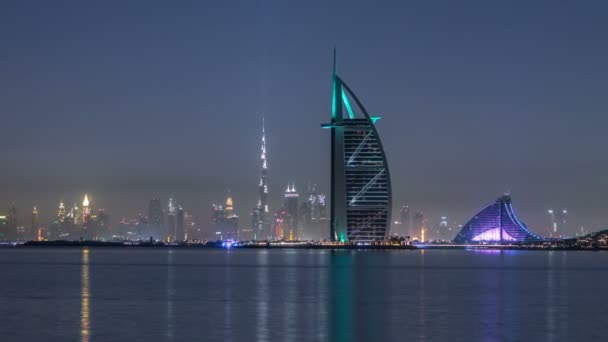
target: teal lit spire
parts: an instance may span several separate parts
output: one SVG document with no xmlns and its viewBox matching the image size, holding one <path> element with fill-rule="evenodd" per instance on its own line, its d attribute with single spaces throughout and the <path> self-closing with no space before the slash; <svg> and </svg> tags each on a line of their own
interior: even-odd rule
<svg viewBox="0 0 608 342">
<path fill-rule="evenodd" d="M 344 105 L 348 113 L 350 119 L 354 119 L 354 113 L 348 99 L 347 95 L 342 86 L 342 83 L 340 79 L 337 75 L 337 66 L 336 49 L 334 46 L 333 55 L 333 61 L 332 84 L 332 119 L 342 119 L 342 102 Z"/>
<path fill-rule="evenodd" d="M 338 105 L 337 101 L 339 101 L 337 98 L 338 89 L 336 88 L 341 88 L 338 84 L 336 72 L 336 49 L 334 45 L 333 56 L 333 61 L 332 82 L 332 119 L 336 119 L 338 115 Z"/>
</svg>

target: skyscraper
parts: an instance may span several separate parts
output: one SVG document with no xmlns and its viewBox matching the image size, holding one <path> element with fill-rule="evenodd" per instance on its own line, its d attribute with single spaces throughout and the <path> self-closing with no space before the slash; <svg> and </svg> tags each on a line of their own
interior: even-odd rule
<svg viewBox="0 0 608 342">
<path fill-rule="evenodd" d="M 423 242 L 425 241 L 425 237 L 424 233 L 425 227 L 425 218 L 423 213 L 421 212 L 415 212 L 413 218 L 413 230 L 412 235 L 420 234 L 420 241 Z"/>
<path fill-rule="evenodd" d="M 17 209 L 14 203 L 10 203 L 12 204 L 9 207 L 8 218 L 7 216 L 8 222 L 8 236 L 10 239 L 14 239 L 18 238 L 18 226 L 19 226 Z"/>
<path fill-rule="evenodd" d="M 232 239 L 236 240 L 238 237 L 238 222 L 239 218 L 234 212 L 234 204 L 232 196 L 229 193 L 226 200 L 226 205 L 224 213 L 225 215 L 225 221 L 226 223 L 224 231 L 224 238 L 228 239 Z"/>
<path fill-rule="evenodd" d="M 265 239 L 269 237 L 270 230 L 268 201 L 268 171 L 265 129 L 264 120 L 263 118 L 262 123 L 261 156 L 260 159 L 261 166 L 260 177 L 258 188 L 258 193 L 259 199 L 256 207 L 252 209 L 252 226 L 254 233 L 254 239 Z"/>
<path fill-rule="evenodd" d="M 85 224 L 87 220 L 87 216 L 90 216 L 90 204 L 87 193 L 85 196 L 82 205 L 82 220 L 83 224 Z"/>
<path fill-rule="evenodd" d="M 211 215 L 210 219 L 211 223 L 212 231 L 211 233 L 214 234 L 215 240 L 222 240 L 225 238 L 226 222 L 226 217 L 223 205 L 212 204 L 211 209 Z"/>
<path fill-rule="evenodd" d="M 568 212 L 566 209 L 557 210 L 549 209 L 548 211 L 551 221 L 551 225 L 548 236 L 556 238 L 563 236 L 566 225 L 567 220 L 566 220 Z"/>
<path fill-rule="evenodd" d="M 29 239 L 34 239 L 36 238 L 38 234 L 37 233 L 39 226 L 38 216 L 39 217 L 38 211 L 36 206 L 34 206 L 32 211 L 31 218 L 31 225 L 30 230 L 28 236 Z"/>
<path fill-rule="evenodd" d="M 95 232 L 96 238 L 104 237 L 110 238 L 112 234 L 111 229 L 110 221 L 110 217 L 108 213 L 107 213 L 105 209 L 100 208 L 97 211 L 95 222 L 96 231 Z"/>
<path fill-rule="evenodd" d="M 156 239 L 162 239 L 163 237 L 161 231 L 161 227 L 163 227 L 163 214 L 162 207 L 160 199 L 155 197 L 150 200 L 149 204 L 149 208 L 148 229 L 147 236 Z"/>
<path fill-rule="evenodd" d="M 234 209 L 232 196 L 229 194 L 226 200 L 226 206 L 213 204 L 211 214 L 211 223 L 216 239 L 221 239 L 225 240 L 229 239 L 236 240 L 238 237 L 238 216 L 234 214 Z"/>
<path fill-rule="evenodd" d="M 315 240 L 322 240 L 328 238 L 327 221 L 327 213 L 325 200 L 326 196 L 317 192 L 315 184 L 308 183 L 306 195 L 301 197 L 300 196 L 301 201 L 298 220 L 298 239 Z"/>
<path fill-rule="evenodd" d="M 301 233 L 299 230 L 299 215 L 298 211 L 299 201 L 299 195 L 296 190 L 295 184 L 289 185 L 288 183 L 286 190 L 284 194 L 284 203 L 283 205 L 285 213 L 285 219 L 283 223 L 284 229 L 284 234 L 287 239 L 292 240 L 297 240 L 301 239 Z"/>
<path fill-rule="evenodd" d="M 66 213 L 65 208 L 64 202 L 62 201 L 61 200 L 58 209 L 57 220 L 60 224 L 61 223 L 64 221 Z"/>
<path fill-rule="evenodd" d="M 164 238 L 167 241 L 173 241 L 175 240 L 176 232 L 176 206 L 174 202 L 173 198 L 170 198 L 168 203 L 167 222 L 167 226 L 165 231 Z"/>
<path fill-rule="evenodd" d="M 385 239 L 388 233 L 391 215 L 391 194 L 390 175 L 387 161 L 376 126 L 377 117 L 371 117 L 357 97 L 343 80 L 336 74 L 335 51 L 334 49 L 334 61 L 332 99 L 332 118 L 330 123 L 321 126 L 331 130 L 331 205 L 330 236 L 333 241 L 371 242 Z M 349 98 L 353 100 L 357 107 L 351 107 Z M 348 116 L 344 117 L 346 111 Z"/>
<path fill-rule="evenodd" d="M 80 232 L 80 237 L 86 239 L 92 239 L 96 236 L 95 226 L 96 222 L 95 218 L 96 216 L 92 210 L 89 199 L 86 193 L 82 203 L 82 232 Z"/>
<path fill-rule="evenodd" d="M 404 203 L 401 208 L 400 211 L 400 221 L 402 229 L 400 233 L 404 236 L 410 236 L 411 233 L 412 235 L 411 226 L 411 218 L 410 209 L 408 205 Z"/>
<path fill-rule="evenodd" d="M 177 220 L 176 225 L 176 232 L 174 237 L 174 241 L 184 241 L 185 239 L 185 213 L 183 208 L 180 204 L 177 209 L 176 220 Z"/>
<path fill-rule="evenodd" d="M 83 214 L 82 215 L 82 210 L 78 207 L 77 203 L 74 203 L 72 208 L 70 210 L 69 215 L 72 217 L 74 225 L 75 224 L 77 224 L 81 223 Z"/>
<path fill-rule="evenodd" d="M 185 241 L 192 240 L 202 240 L 203 238 L 200 228 L 197 224 L 192 214 L 186 211 L 184 214 L 185 237 Z"/>
<path fill-rule="evenodd" d="M 8 239 L 8 219 L 6 215 L 0 215 L 0 240 Z"/>
</svg>

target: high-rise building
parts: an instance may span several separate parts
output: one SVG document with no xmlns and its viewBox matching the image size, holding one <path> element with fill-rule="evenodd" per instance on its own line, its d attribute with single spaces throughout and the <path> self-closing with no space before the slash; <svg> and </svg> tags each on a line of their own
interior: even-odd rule
<svg viewBox="0 0 608 342">
<path fill-rule="evenodd" d="M 0 240 L 3 240 L 8 239 L 8 217 L 5 215 L 0 215 Z"/>
<path fill-rule="evenodd" d="M 411 218 L 410 209 L 408 205 L 404 203 L 401 208 L 400 211 L 400 217 L 401 231 L 397 234 L 401 234 L 403 236 L 409 236 L 412 234 L 411 223 Z"/>
<path fill-rule="evenodd" d="M 335 54 L 334 50 L 334 63 L 332 97 L 332 115 L 331 122 L 321 126 L 331 130 L 331 203 L 330 236 L 333 241 L 371 242 L 386 239 L 389 230 L 392 206 L 390 176 L 388 164 L 376 126 L 377 117 L 371 117 L 351 89 L 336 73 Z M 352 107 L 349 98 L 353 100 L 357 107 Z"/>
<path fill-rule="evenodd" d="M 317 192 L 315 184 L 308 183 L 307 192 L 305 196 L 303 196 L 300 206 L 298 222 L 298 239 L 315 240 L 320 240 L 327 239 L 328 235 L 327 222 L 327 211 L 325 199 L 325 195 Z"/>
<path fill-rule="evenodd" d="M 307 239 L 312 239 L 319 238 L 317 233 L 316 228 L 313 224 L 312 219 L 312 204 L 313 196 L 311 193 L 311 188 L 309 183 L 308 190 L 306 195 L 301 202 L 299 210 L 299 222 L 302 229 L 302 238 Z"/>
<path fill-rule="evenodd" d="M 281 208 L 281 209 L 275 212 L 274 223 L 274 233 L 275 239 L 280 240 L 288 239 L 288 230 L 285 226 L 286 222 L 286 212 L 284 208 Z"/>
<path fill-rule="evenodd" d="M 167 220 L 167 226 L 165 231 L 164 238 L 167 241 L 175 241 L 176 235 L 176 209 L 177 211 L 173 198 L 170 198 L 168 203 Z"/>
<path fill-rule="evenodd" d="M 68 214 L 72 219 L 74 224 L 77 225 L 81 223 L 82 223 L 83 211 L 79 208 L 77 203 L 74 203 Z"/>
<path fill-rule="evenodd" d="M 162 207 L 160 199 L 155 197 L 150 200 L 148 208 L 149 212 L 148 221 L 148 229 L 146 238 L 152 237 L 153 239 L 160 240 L 164 239 L 163 235 L 162 228 L 164 224 Z"/>
<path fill-rule="evenodd" d="M 233 199 L 229 191 L 228 194 L 225 205 L 225 215 L 228 217 L 230 217 L 234 215 L 234 208 Z"/>
<path fill-rule="evenodd" d="M 557 210 L 549 209 L 548 212 L 551 221 L 551 225 L 548 236 L 556 238 L 564 235 L 566 227 L 567 217 L 568 211 L 565 209 Z"/>
<path fill-rule="evenodd" d="M 60 223 L 64 221 L 66 214 L 65 206 L 63 201 L 60 201 L 59 207 L 58 208 L 57 221 Z"/>
<path fill-rule="evenodd" d="M 419 240 L 423 242 L 424 242 L 426 237 L 424 233 L 425 229 L 425 218 L 423 213 L 421 212 L 415 212 L 413 216 L 413 230 L 412 235 L 418 235 L 419 233 L 420 238 Z"/>
<path fill-rule="evenodd" d="M 13 202 L 9 207 L 8 215 L 7 219 L 8 227 L 7 235 L 9 239 L 15 239 L 19 238 L 18 230 L 19 224 L 17 208 Z"/>
<path fill-rule="evenodd" d="M 66 210 L 64 202 L 60 201 L 57 213 L 57 218 L 55 222 L 53 222 L 50 228 L 47 232 L 49 238 L 56 239 L 60 239 L 64 240 L 75 236 L 77 232 L 75 230 L 72 217 L 70 217 L 70 212 Z"/>
<path fill-rule="evenodd" d="M 302 235 L 299 229 L 299 214 L 298 210 L 299 202 L 299 195 L 295 188 L 295 184 L 290 185 L 288 184 L 287 188 L 284 194 L 284 202 L 283 206 L 285 213 L 285 218 L 283 224 L 285 230 L 284 233 L 284 238 L 291 240 L 298 240 L 302 239 Z"/>
<path fill-rule="evenodd" d="M 263 118 L 262 123 L 261 154 L 260 159 L 261 166 L 260 177 L 258 188 L 258 193 L 259 199 L 256 207 L 252 209 L 251 217 L 252 221 L 252 227 L 254 234 L 254 239 L 265 239 L 269 238 L 270 232 L 269 212 L 268 201 L 268 169 L 266 143 L 265 127 Z"/>
<path fill-rule="evenodd" d="M 176 220 L 177 220 L 176 225 L 176 234 L 174 237 L 174 241 L 184 241 L 185 239 L 185 213 L 183 208 L 180 204 L 177 209 Z"/>
<path fill-rule="evenodd" d="M 28 236 L 29 239 L 35 239 L 37 235 L 37 233 L 39 226 L 39 214 L 37 208 L 37 206 L 34 206 L 32 211 L 31 218 L 31 224 Z"/>
<path fill-rule="evenodd" d="M 442 216 L 441 215 L 440 220 L 433 238 L 439 240 L 449 240 L 452 238 L 449 227 L 448 226 L 448 220 L 446 216 Z"/>
<path fill-rule="evenodd" d="M 92 209 L 91 203 L 89 199 L 87 194 L 85 194 L 82 204 L 82 230 L 79 235 L 81 239 L 85 239 L 90 240 L 97 238 L 96 215 Z"/>
<path fill-rule="evenodd" d="M 83 201 L 82 204 L 82 221 L 84 225 L 91 214 L 90 202 L 89 201 L 88 196 L 86 193 Z"/>
<path fill-rule="evenodd" d="M 231 195 L 229 194 L 226 200 L 226 206 L 213 204 L 211 214 L 211 225 L 216 236 L 216 239 L 229 240 L 236 240 L 238 237 L 238 216 L 234 212 L 234 203 Z"/>
<path fill-rule="evenodd" d="M 234 205 L 232 197 L 229 192 L 226 202 L 225 213 L 224 211 L 225 217 L 226 222 L 224 231 L 225 239 L 231 239 L 236 240 L 238 237 L 238 224 L 239 218 L 234 212 Z"/>
<path fill-rule="evenodd" d="M 96 232 L 96 238 L 103 237 L 111 238 L 111 231 L 110 216 L 105 209 L 99 208 L 97 212 L 95 220 Z"/>
<path fill-rule="evenodd" d="M 567 235 L 567 217 L 568 213 L 567 209 L 563 209 L 558 213 L 557 218 L 560 225 L 560 231 L 558 237 L 563 237 Z"/>
<path fill-rule="evenodd" d="M 225 214 L 223 206 L 221 205 L 212 204 L 211 209 L 210 221 L 212 229 L 212 233 L 215 240 L 219 240 L 223 239 L 225 220 Z"/>
<path fill-rule="evenodd" d="M 203 237 L 201 233 L 200 229 L 196 223 L 192 214 L 186 211 L 184 214 L 185 237 L 185 241 L 192 240 L 203 240 Z"/>
</svg>

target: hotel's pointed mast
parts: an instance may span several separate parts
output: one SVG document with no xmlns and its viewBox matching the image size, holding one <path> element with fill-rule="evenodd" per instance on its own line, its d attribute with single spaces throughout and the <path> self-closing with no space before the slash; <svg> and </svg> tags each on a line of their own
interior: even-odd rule
<svg viewBox="0 0 608 342">
<path fill-rule="evenodd" d="M 343 159 L 344 153 L 344 128 L 342 125 L 343 118 L 342 103 L 342 87 L 340 78 L 336 75 L 336 50 L 334 47 L 333 56 L 332 89 L 332 108 L 331 131 L 331 199 L 330 240 L 345 242 L 347 233 L 346 220 L 346 188 L 344 176 L 344 163 Z"/>
</svg>

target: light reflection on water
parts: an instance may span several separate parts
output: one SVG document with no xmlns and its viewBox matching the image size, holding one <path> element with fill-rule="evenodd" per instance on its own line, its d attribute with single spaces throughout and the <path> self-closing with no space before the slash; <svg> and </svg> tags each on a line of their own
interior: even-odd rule
<svg viewBox="0 0 608 342">
<path fill-rule="evenodd" d="M 263 250 L 256 254 L 257 260 L 257 265 L 262 266 L 257 269 L 256 276 L 256 294 L 258 299 L 256 303 L 256 315 L 257 319 L 256 330 L 256 336 L 258 341 L 268 341 L 268 314 L 270 302 L 270 296 L 269 283 L 268 285 L 269 270 L 267 266 L 269 257 L 269 253 L 267 250 Z"/>
<path fill-rule="evenodd" d="M 608 334 L 608 308 L 598 304 L 597 294 L 602 293 L 608 285 L 608 253 L 522 251 L 517 253 L 481 253 L 465 251 L 359 251 L 179 250 L 94 249 L 0 251 L 0 263 L 5 269 L 0 289 L 0 330 L 15 332 L 1 341 L 76 340 L 90 342 L 111 340 L 180 341 L 205 340 L 243 341 L 445 341 L 490 341 L 499 340 L 544 341 L 592 340 Z M 27 317 L 47 317 L 27 321 Z M 42 292 L 45 296 L 31 296 Z"/>
<path fill-rule="evenodd" d="M 89 249 L 86 247 L 82 249 L 81 270 L 81 296 L 80 319 L 80 330 L 81 342 L 89 342 L 90 336 L 90 304 L 89 300 L 90 296 L 90 289 L 89 266 Z"/>
<path fill-rule="evenodd" d="M 174 341 L 175 321 L 175 289 L 174 250 L 172 249 L 167 249 L 167 265 L 166 298 L 166 341 Z"/>
</svg>

